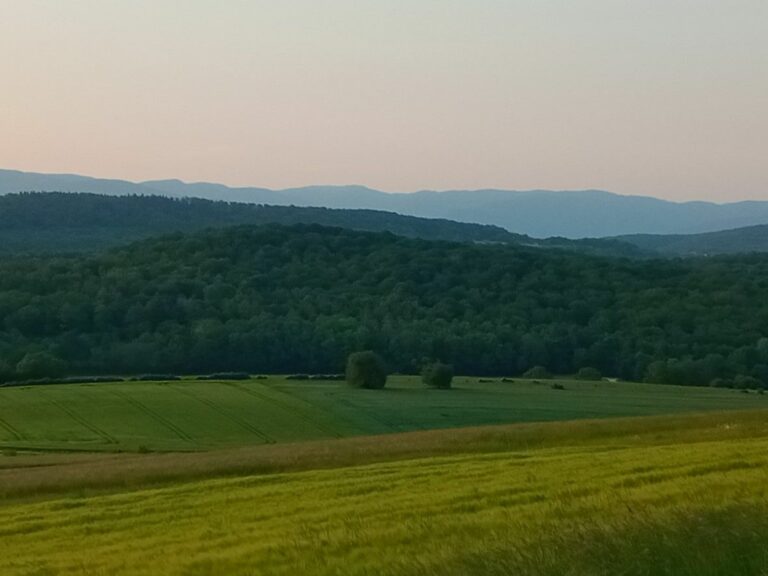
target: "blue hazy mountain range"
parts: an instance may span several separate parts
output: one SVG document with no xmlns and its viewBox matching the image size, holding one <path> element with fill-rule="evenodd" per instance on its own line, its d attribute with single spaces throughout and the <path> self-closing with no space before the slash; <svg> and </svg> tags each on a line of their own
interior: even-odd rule
<svg viewBox="0 0 768 576">
<path fill-rule="evenodd" d="M 699 201 L 678 203 L 645 196 L 626 196 L 598 190 L 561 191 L 543 190 L 519 191 L 489 189 L 473 190 L 421 191 L 410 193 L 387 193 L 360 186 L 312 186 L 279 190 L 255 187 L 233 187 L 212 183 L 186 183 L 179 180 L 160 180 L 140 182 L 94 178 L 77 175 L 40 174 L 0 169 L 0 194 L 29 191 L 87 192 L 109 195 L 159 195 L 262 204 L 383 210 L 406 215 L 500 226 L 510 231 L 535 237 L 595 238 L 647 234 L 695 234 L 768 224 L 768 201 L 747 201 L 721 204 Z"/>
</svg>

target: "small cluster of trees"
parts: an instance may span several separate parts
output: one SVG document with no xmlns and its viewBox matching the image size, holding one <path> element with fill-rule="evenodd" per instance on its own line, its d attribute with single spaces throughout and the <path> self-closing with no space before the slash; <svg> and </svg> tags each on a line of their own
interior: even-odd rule
<svg viewBox="0 0 768 576">
<path fill-rule="evenodd" d="M 31 380 L 45 378 L 58 378 L 66 374 L 67 364 L 59 358 L 46 351 L 27 352 L 15 365 L 0 360 L 0 382 L 14 379 L 21 380 L 26 379 Z"/>
<path fill-rule="evenodd" d="M 351 354 L 348 358 L 346 369 L 346 379 L 349 385 L 357 388 L 374 389 L 381 389 L 385 387 L 388 375 L 386 364 L 381 356 L 369 350 Z M 452 366 L 438 361 L 424 361 L 422 368 L 422 381 L 429 387 L 440 389 L 450 389 L 454 374 Z"/>
</svg>

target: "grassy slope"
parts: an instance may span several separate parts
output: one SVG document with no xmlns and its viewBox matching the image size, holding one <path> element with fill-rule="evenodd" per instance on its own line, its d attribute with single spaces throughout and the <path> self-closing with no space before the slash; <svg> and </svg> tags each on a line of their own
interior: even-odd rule
<svg viewBox="0 0 768 576">
<path fill-rule="evenodd" d="M 294 382 L 280 378 L 228 383 L 186 381 L 167 383 L 140 383 L 42 386 L 0 389 L 0 447 L 8 449 L 109 451 L 136 450 L 140 445 L 155 450 L 188 451 L 240 445 L 266 444 L 383 433 L 492 424 L 658 414 L 694 411 L 768 407 L 768 396 L 746 395 L 736 391 L 620 383 L 565 382 L 566 390 L 552 390 L 548 382 L 480 383 L 476 379 L 458 378 L 452 391 L 426 390 L 414 377 L 394 377 L 387 391 L 350 390 L 342 383 Z"/>
<path fill-rule="evenodd" d="M 7 575 L 121 574 L 142 575 L 358 575 L 367 574 L 440 575 L 495 574 L 758 575 L 768 569 L 768 429 L 765 411 L 515 426 L 488 430 L 425 432 L 393 437 L 330 441 L 329 462 L 347 452 L 359 461 L 358 466 L 196 481 L 124 492 L 51 496 L 43 500 L 9 500 L 0 510 L 0 573 Z M 399 445 L 409 460 L 374 463 L 377 452 L 393 451 Z M 146 459 L 210 458 L 212 454 L 148 455 Z M 289 445 L 254 448 L 250 450 L 291 450 Z M 309 467 L 322 466 L 322 457 Z"/>
</svg>

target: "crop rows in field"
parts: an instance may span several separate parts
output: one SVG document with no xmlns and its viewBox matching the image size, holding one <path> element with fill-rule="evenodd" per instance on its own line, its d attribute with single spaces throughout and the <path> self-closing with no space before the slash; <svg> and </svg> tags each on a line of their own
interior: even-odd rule
<svg viewBox="0 0 768 576">
<path fill-rule="evenodd" d="M 462 454 L 299 472 L 180 482 L 173 485 L 97 495 L 55 495 L 41 501 L 9 501 L 0 511 L 0 573 L 7 575 L 129 574 L 133 576 L 225 574 L 230 576 L 306 574 L 312 576 L 383 574 L 408 576 L 533 574 L 548 576 L 567 574 L 760 575 L 768 563 L 768 435 L 753 412 L 743 422 L 732 412 L 725 428 L 716 416 L 708 429 L 702 417 L 675 420 L 678 426 L 640 441 L 625 435 L 628 422 L 601 425 L 601 436 L 584 443 L 487 453 L 465 444 Z M 745 429 L 745 435 L 733 436 L 733 428 Z M 684 433 L 689 424 L 702 434 Z"/>
<path fill-rule="evenodd" d="M 6 448 L 52 450 L 98 450 L 135 449 L 142 445 L 150 449 L 193 450 L 228 445 L 269 443 L 311 438 L 331 437 L 340 435 L 327 421 L 319 425 L 314 424 L 310 407 L 293 411 L 291 404 L 300 402 L 255 382 L 250 382 L 239 387 L 218 383 L 186 382 L 45 386 L 0 390 L 0 445 Z"/>
<path fill-rule="evenodd" d="M 262 380 L 227 382 L 185 380 L 169 382 L 136 382 L 0 388 L 0 448 L 76 451 L 106 451 L 135 450 L 141 447 L 161 451 L 187 451 L 229 446 L 289 442 L 317 439 L 505 423 L 648 415 L 693 411 L 768 407 L 768 397 L 727 390 L 619 383 L 564 382 L 565 390 L 553 390 L 548 382 L 481 382 L 471 378 L 457 378 L 455 389 L 447 391 L 425 389 L 415 377 L 396 376 L 386 391 L 353 390 L 338 382 L 290 381 L 278 377 Z"/>
</svg>

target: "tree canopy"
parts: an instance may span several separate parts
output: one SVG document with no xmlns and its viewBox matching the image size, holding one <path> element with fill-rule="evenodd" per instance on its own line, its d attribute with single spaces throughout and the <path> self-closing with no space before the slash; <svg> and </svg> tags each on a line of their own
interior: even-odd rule
<svg viewBox="0 0 768 576">
<path fill-rule="evenodd" d="M 612 259 L 513 246 L 464 244 L 419 240 L 309 225 L 289 227 L 271 225 L 227 228 L 146 240 L 102 254 L 61 257 L 0 257 L 0 373 L 39 373 L 44 365 L 66 374 L 249 371 L 254 373 L 341 372 L 349 352 L 376 349 L 395 371 L 418 372 L 421 358 L 440 358 L 463 374 L 519 375 L 538 365 L 553 373 L 572 373 L 589 366 L 608 376 L 682 384 L 707 384 L 716 378 L 732 379 L 740 375 L 768 382 L 768 304 L 763 297 L 768 287 L 768 257 L 759 255 L 678 261 Z"/>
</svg>

